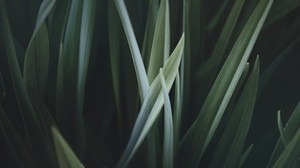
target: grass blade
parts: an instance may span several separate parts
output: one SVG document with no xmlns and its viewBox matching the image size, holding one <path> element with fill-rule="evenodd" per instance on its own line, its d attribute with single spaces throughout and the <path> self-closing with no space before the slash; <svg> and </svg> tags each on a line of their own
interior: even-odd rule
<svg viewBox="0 0 300 168">
<path fill-rule="evenodd" d="M 142 101 L 140 102 L 143 102 L 144 98 L 145 98 L 149 88 L 149 83 L 146 72 L 141 55 L 137 42 L 136 38 L 134 34 L 130 19 L 125 5 L 124 0 L 114 0 L 115 4 L 117 8 L 120 18 L 124 28 L 125 34 L 127 38 L 131 53 L 134 65 L 137 78 L 140 95 Z"/>
<path fill-rule="evenodd" d="M 157 17 L 159 8 L 159 4 L 158 0 L 151 0 L 149 3 L 148 15 L 147 20 L 144 36 L 143 43 L 142 51 L 142 55 L 145 65 L 147 65 L 149 64 L 149 60 L 152 47 L 153 39 Z"/>
<path fill-rule="evenodd" d="M 160 74 L 159 74 L 161 82 L 163 94 L 164 96 L 164 131 L 163 150 L 163 168 L 172 168 L 173 166 L 173 155 L 174 151 L 173 147 L 174 142 L 173 129 L 173 122 L 171 105 L 166 84 L 163 73 L 162 69 L 160 69 Z"/>
<path fill-rule="evenodd" d="M 152 83 L 146 98 L 142 105 L 142 106 L 136 121 L 128 143 L 124 152 L 123 153 L 121 158 L 118 163 L 117 167 L 126 167 L 128 163 L 131 159 L 134 154 L 149 131 L 156 119 L 164 103 L 163 96 L 161 92 L 161 83 L 158 75 Z M 177 45 L 175 49 L 167 61 L 163 68 L 163 73 L 167 75 L 165 77 L 166 81 L 167 89 L 169 92 L 175 79 L 177 73 L 181 58 L 183 50 L 184 44 L 184 35 L 183 35 Z"/>
<path fill-rule="evenodd" d="M 296 166 L 295 164 L 297 163 L 300 152 L 300 130 L 299 128 L 293 137 L 287 145 L 285 149 L 282 153 L 278 159 L 275 163 L 273 167 L 274 168 L 282 168 L 293 167 L 297 167 L 300 165 Z"/>
<path fill-rule="evenodd" d="M 159 72 L 159 68 L 163 66 L 163 64 L 167 59 L 169 57 L 170 47 L 170 33 L 169 12 L 169 7 L 168 0 L 162 0 L 161 2 L 155 29 L 152 46 L 149 63 L 148 68 L 148 79 L 151 84 L 152 82 L 158 74 Z"/>
<path fill-rule="evenodd" d="M 257 59 L 250 75 L 247 81 L 235 108 L 227 125 L 223 134 L 215 151 L 210 167 L 228 167 L 228 168 L 237 166 L 239 162 L 248 132 L 250 125 L 253 111 L 255 103 L 258 85 L 259 73 L 259 57 Z"/>
<path fill-rule="evenodd" d="M 213 81 L 217 72 L 217 68 L 221 62 L 224 56 L 225 52 L 226 49 L 229 43 L 230 38 L 232 34 L 236 24 L 245 1 L 246 0 L 236 0 L 234 4 L 228 17 L 219 37 L 218 38 L 212 53 L 207 62 L 202 65 L 199 74 L 200 76 L 204 75 L 208 75 L 211 82 Z"/>
<path fill-rule="evenodd" d="M 232 94 L 241 75 L 243 71 L 244 67 L 261 29 L 273 1 L 271 0 L 262 0 L 258 5 L 251 16 L 248 21 L 236 42 L 217 78 L 196 120 L 186 134 L 183 140 L 182 139 L 181 157 L 185 158 L 181 166 L 193 167 L 197 167 L 203 154 L 207 147 L 220 121 L 228 103 Z"/>
<path fill-rule="evenodd" d="M 272 155 L 270 159 L 267 167 L 271 167 L 278 159 L 283 153 L 287 146 L 290 142 L 297 131 L 300 127 L 300 121 L 299 123 L 300 117 L 300 102 L 299 102 L 296 107 L 286 125 L 284 128 L 284 129 L 279 130 L 281 135 L 277 142 Z M 281 123 L 281 120 L 278 115 L 278 119 Z M 279 115 L 280 115 L 279 111 L 278 114 Z"/>
<path fill-rule="evenodd" d="M 72 150 L 59 132 L 56 127 L 52 127 L 52 132 L 53 140 L 56 152 L 59 165 L 60 168 L 84 168 L 84 167 Z"/>
<path fill-rule="evenodd" d="M 285 140 L 285 135 L 284 137 L 282 122 L 280 113 L 282 112 L 278 111 L 277 116 L 277 121 L 278 127 L 280 134 L 280 138 L 281 136 L 282 141 L 286 147 L 287 144 Z"/>
</svg>

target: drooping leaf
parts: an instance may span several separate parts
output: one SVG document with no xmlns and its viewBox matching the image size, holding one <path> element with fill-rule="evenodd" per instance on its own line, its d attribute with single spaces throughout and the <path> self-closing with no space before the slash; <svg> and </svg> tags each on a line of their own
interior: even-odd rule
<svg viewBox="0 0 300 168">
<path fill-rule="evenodd" d="M 221 119 L 232 94 L 243 71 L 245 64 L 249 57 L 251 51 L 253 47 L 261 29 L 273 1 L 271 0 L 262 0 L 255 9 L 252 14 L 236 42 L 226 61 L 219 74 L 198 116 L 193 124 L 187 133 L 182 141 L 181 154 L 180 152 L 183 161 L 181 166 L 193 167 L 197 167 L 203 154 L 207 147 Z"/>
<path fill-rule="evenodd" d="M 152 83 L 145 99 L 143 102 L 142 106 L 137 118 L 133 129 L 128 143 L 124 152 L 123 153 L 121 158 L 118 163 L 117 167 L 126 167 L 129 162 L 136 151 L 154 123 L 160 112 L 162 108 L 164 102 L 163 97 L 161 90 L 161 84 L 158 75 Z M 165 75 L 167 89 L 169 92 L 171 88 L 176 76 L 180 62 L 183 50 L 184 44 L 184 35 L 183 35 L 177 45 L 173 52 L 165 64 L 163 68 L 163 72 Z"/>
<path fill-rule="evenodd" d="M 81 163 L 70 147 L 59 132 L 56 127 L 51 127 L 52 131 L 53 140 L 55 148 L 58 161 L 59 165 L 60 168 L 84 168 L 83 164 Z"/>
</svg>

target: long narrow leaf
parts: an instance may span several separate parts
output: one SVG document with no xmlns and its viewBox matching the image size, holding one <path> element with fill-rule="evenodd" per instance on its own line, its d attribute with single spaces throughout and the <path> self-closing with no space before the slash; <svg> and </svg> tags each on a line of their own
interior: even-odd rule
<svg viewBox="0 0 300 168">
<path fill-rule="evenodd" d="M 170 43 L 170 33 L 169 12 L 169 7 L 168 0 L 162 0 L 161 2 L 155 29 L 152 46 L 149 63 L 148 68 L 148 79 L 151 84 L 152 82 L 158 74 L 159 72 L 159 68 L 163 66 L 163 64 L 167 59 L 169 57 Z"/>
<path fill-rule="evenodd" d="M 143 103 L 140 111 L 131 134 L 129 141 L 124 152 L 123 153 L 121 158 L 118 163 L 117 167 L 126 167 L 128 163 L 142 142 L 152 126 L 162 108 L 164 102 L 163 97 L 161 90 L 161 83 L 158 75 L 151 85 L 149 91 Z M 171 88 L 176 76 L 180 62 L 183 50 L 184 44 L 184 35 L 183 35 L 177 45 L 175 49 L 167 61 L 163 68 L 163 73 L 167 76 L 165 76 L 167 88 L 169 92 Z"/>
<path fill-rule="evenodd" d="M 207 147 L 221 119 L 232 94 L 241 75 L 243 71 L 245 63 L 248 59 L 252 49 L 258 36 L 273 1 L 271 0 L 262 0 L 258 5 L 242 31 L 218 76 L 202 108 L 196 120 L 192 126 L 186 134 L 182 142 L 181 157 L 184 157 L 182 165 L 189 167 L 197 167 L 203 154 Z"/>
<path fill-rule="evenodd" d="M 163 163 L 163 168 L 172 168 L 173 166 L 173 153 L 174 151 L 173 146 L 174 142 L 173 129 L 173 122 L 171 105 L 166 84 L 163 73 L 162 69 L 160 69 L 160 74 L 159 74 L 161 82 L 163 94 L 164 96 L 164 130 L 163 157 L 162 159 Z"/>
<path fill-rule="evenodd" d="M 125 34 L 127 38 L 131 53 L 134 65 L 137 78 L 140 95 L 142 101 L 143 103 L 144 98 L 145 98 L 149 88 L 149 83 L 146 72 L 141 55 L 140 50 L 137 43 L 131 23 L 127 10 L 125 5 L 124 0 L 114 0 L 115 4 L 117 8 L 122 23 L 124 28 Z"/>
<path fill-rule="evenodd" d="M 300 102 L 299 102 L 296 107 L 286 125 L 281 131 L 281 136 L 278 140 L 268 164 L 268 167 L 271 167 L 282 154 L 285 149 L 287 144 L 291 141 L 293 136 L 295 135 L 297 131 L 300 127 L 300 121 L 299 123 L 300 115 Z"/>
<path fill-rule="evenodd" d="M 248 132 L 250 125 L 256 97 L 258 85 L 259 71 L 259 59 L 257 58 L 256 62 L 243 90 L 235 108 L 225 130 L 223 134 L 215 151 L 210 167 L 228 167 L 228 168 L 237 166 L 239 162 Z"/>
</svg>

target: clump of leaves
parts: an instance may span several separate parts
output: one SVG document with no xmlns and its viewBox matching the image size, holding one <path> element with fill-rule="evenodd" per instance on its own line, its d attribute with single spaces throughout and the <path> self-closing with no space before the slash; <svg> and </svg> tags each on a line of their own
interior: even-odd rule
<svg viewBox="0 0 300 168">
<path fill-rule="evenodd" d="M 299 167 L 299 100 L 300 96 L 299 81 L 294 81 L 299 71 L 299 52 L 300 2 L 296 0 L 252 0 L 221 1 L 187 0 L 182 1 L 156 0 L 142 1 L 68 0 L 64 1 L 50 0 L 32 0 L 25 2 L 18 0 L 2 0 L 0 4 L 1 55 L 0 60 L 0 115 L 1 147 L 5 157 L 1 158 L 1 164 L 5 167 L 121 167 L 242 167 Z M 298 104 L 291 116 L 289 112 Z M 288 117 L 287 125 L 283 125 Z"/>
</svg>

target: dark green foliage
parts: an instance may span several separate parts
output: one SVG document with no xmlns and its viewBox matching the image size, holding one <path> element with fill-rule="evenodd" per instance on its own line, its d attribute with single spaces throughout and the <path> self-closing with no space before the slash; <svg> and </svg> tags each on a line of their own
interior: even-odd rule
<svg viewBox="0 0 300 168">
<path fill-rule="evenodd" d="M 0 0 L 0 167 L 47 167 L 51 168 L 66 167 L 162 167 L 166 168 L 177 167 L 299 167 L 299 151 L 300 128 L 299 123 L 300 75 L 300 0 L 210 0 L 49 0 Z"/>
</svg>

